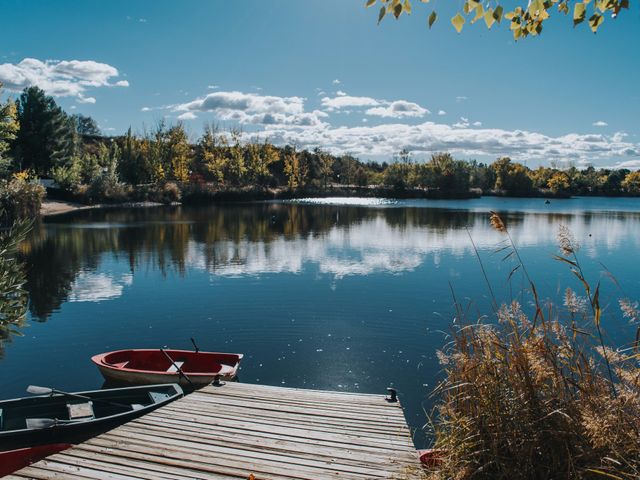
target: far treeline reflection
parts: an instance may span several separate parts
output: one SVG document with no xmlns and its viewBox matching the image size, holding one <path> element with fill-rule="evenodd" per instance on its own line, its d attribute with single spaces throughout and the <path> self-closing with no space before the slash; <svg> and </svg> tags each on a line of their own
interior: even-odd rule
<svg viewBox="0 0 640 480">
<path fill-rule="evenodd" d="M 425 208 L 380 208 L 349 206 L 328 206 L 266 203 L 262 204 L 198 207 L 164 207 L 147 209 L 97 210 L 76 214 L 70 219 L 58 217 L 36 226 L 21 252 L 27 273 L 26 289 L 29 295 L 29 309 L 34 320 L 44 321 L 67 300 L 77 275 L 82 270 L 94 270 L 98 268 L 103 254 L 108 253 L 120 258 L 127 257 L 131 274 L 141 267 L 157 269 L 164 275 L 171 269 L 181 275 L 185 274 L 190 242 L 203 246 L 204 264 L 212 271 L 230 264 L 243 265 L 246 261 L 246 252 L 239 247 L 241 243 L 263 243 L 267 251 L 272 241 L 322 236 L 332 229 L 349 227 L 368 222 L 383 222 L 386 229 L 402 232 L 421 227 L 426 227 L 438 234 L 456 231 L 466 237 L 465 227 L 489 229 L 487 214 L 473 211 Z M 571 215 L 558 213 L 541 215 L 539 220 L 551 226 L 568 221 Z M 507 217 L 513 229 L 526 217 L 524 213 L 511 213 Z M 588 225 L 597 214 L 585 213 L 580 220 Z M 625 218 L 633 217 L 636 221 L 640 215 L 627 212 Z"/>
</svg>

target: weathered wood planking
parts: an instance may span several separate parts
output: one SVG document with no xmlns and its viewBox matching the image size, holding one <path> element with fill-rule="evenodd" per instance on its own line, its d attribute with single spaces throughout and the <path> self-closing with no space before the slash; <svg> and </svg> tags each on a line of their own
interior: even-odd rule
<svg viewBox="0 0 640 480">
<path fill-rule="evenodd" d="M 230 382 L 220 387 L 210 386 L 68 450 L 47 458 L 6 478 L 15 479 L 184 479 L 247 479 L 252 473 L 256 480 L 391 479 L 420 479 L 422 474 L 400 404 L 386 402 L 383 396 L 286 388 Z"/>
</svg>

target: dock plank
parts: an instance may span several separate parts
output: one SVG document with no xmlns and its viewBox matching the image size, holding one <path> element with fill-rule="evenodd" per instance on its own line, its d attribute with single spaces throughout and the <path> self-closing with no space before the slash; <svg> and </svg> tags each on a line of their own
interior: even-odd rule
<svg viewBox="0 0 640 480">
<path fill-rule="evenodd" d="M 127 478 L 152 479 L 201 480 L 246 479 L 253 473 L 255 480 L 306 480 L 419 479 L 423 476 L 400 403 L 389 403 L 380 395 L 310 390 L 229 382 L 219 387 L 209 386 L 144 416 L 14 473 L 9 479 L 55 479 L 76 478 L 121 480 Z"/>
</svg>

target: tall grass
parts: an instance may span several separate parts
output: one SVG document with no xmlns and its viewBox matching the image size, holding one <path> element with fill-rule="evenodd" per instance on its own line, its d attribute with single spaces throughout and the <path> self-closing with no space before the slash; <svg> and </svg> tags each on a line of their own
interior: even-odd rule
<svg viewBox="0 0 640 480">
<path fill-rule="evenodd" d="M 563 306 L 542 305 L 506 225 L 498 215 L 492 213 L 491 224 L 506 236 L 508 256 L 516 259 L 514 270 L 522 270 L 529 284 L 528 292 L 536 313 L 529 315 L 518 301 L 498 307 L 494 323 L 462 321 L 453 333 L 453 341 L 439 355 L 446 377 L 436 389 L 437 405 L 433 423 L 436 447 L 445 451 L 441 467 L 429 473 L 431 479 L 580 479 L 585 478 L 640 479 L 640 377 L 638 339 L 632 346 L 615 350 L 607 345 L 601 328 L 601 309 L 599 299 L 599 284 L 593 287 L 586 279 L 578 258 L 579 247 L 567 229 L 560 229 L 559 240 L 562 253 L 555 258 L 566 264 L 579 280 L 584 292 L 579 294 L 567 288 Z M 637 304 L 622 299 L 620 316 L 632 321 L 639 319 Z"/>
</svg>

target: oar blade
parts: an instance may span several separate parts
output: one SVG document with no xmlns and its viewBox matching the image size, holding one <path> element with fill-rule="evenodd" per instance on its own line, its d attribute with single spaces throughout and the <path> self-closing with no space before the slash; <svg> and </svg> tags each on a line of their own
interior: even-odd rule
<svg viewBox="0 0 640 480">
<path fill-rule="evenodd" d="M 53 389 L 46 387 L 37 386 L 33 385 L 29 385 L 26 390 L 28 391 L 26 392 L 36 395 L 48 395 L 52 393 L 53 393 Z"/>
</svg>

